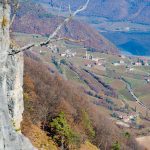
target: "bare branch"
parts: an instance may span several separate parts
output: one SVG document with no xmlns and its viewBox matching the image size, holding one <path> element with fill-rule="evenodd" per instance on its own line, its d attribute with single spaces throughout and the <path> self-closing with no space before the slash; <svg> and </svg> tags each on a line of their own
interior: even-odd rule
<svg viewBox="0 0 150 150">
<path fill-rule="evenodd" d="M 32 44 L 26 45 L 26 46 L 21 48 L 17 50 L 13 50 L 8 54 L 10 55 L 14 55 L 19 53 L 30 49 L 36 46 L 42 46 L 40 47 L 45 46 L 49 45 L 47 44 L 44 45 L 42 42 L 40 45 L 35 43 L 36 44 Z M 65 37 L 61 38 L 58 38 L 50 40 L 49 44 L 50 43 L 53 43 L 58 41 L 62 41 L 62 40 L 76 43 L 80 43 L 86 41 L 84 40 L 77 40 Z"/>
<path fill-rule="evenodd" d="M 17 4 L 15 4 L 14 8 L 15 6 L 14 10 L 15 10 L 12 18 L 10 22 L 10 27 L 11 27 L 15 19 L 17 12 L 17 11 L 19 7 L 19 3 L 18 1 Z"/>
<path fill-rule="evenodd" d="M 53 34 L 50 35 L 47 41 L 47 42 L 51 39 L 55 37 L 62 27 L 71 20 L 73 20 L 71 19 L 79 13 L 85 10 L 87 7 L 90 0 L 86 0 L 88 1 L 85 3 L 86 4 L 80 7 L 72 14 L 61 23 L 56 29 L 53 33 Z"/>
<path fill-rule="evenodd" d="M 18 53 L 29 49 L 36 46 L 45 46 L 51 42 L 51 40 L 55 38 L 55 37 L 61 29 L 65 24 L 72 20 L 72 18 L 78 14 L 79 13 L 83 11 L 87 8 L 88 5 L 90 0 L 87 0 L 85 4 L 84 5 L 79 7 L 74 13 L 70 14 L 70 16 L 65 19 L 55 30 L 51 35 L 50 33 L 50 35 L 46 41 L 43 41 L 39 43 L 32 43 L 25 46 L 17 50 L 12 50 L 12 52 L 8 55 L 13 55 Z"/>
<path fill-rule="evenodd" d="M 56 39 L 56 41 L 58 41 L 62 40 L 71 42 L 78 43 L 84 42 L 86 40 L 77 40 L 65 37 L 63 38 Z"/>
<path fill-rule="evenodd" d="M 69 10 L 70 16 L 72 13 L 72 12 L 70 4 L 69 5 Z"/>
</svg>

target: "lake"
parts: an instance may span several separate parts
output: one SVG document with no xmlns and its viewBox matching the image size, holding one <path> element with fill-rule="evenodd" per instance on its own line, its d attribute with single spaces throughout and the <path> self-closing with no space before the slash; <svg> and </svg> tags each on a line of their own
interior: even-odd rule
<svg viewBox="0 0 150 150">
<path fill-rule="evenodd" d="M 122 53 L 127 54 L 135 55 L 140 56 L 150 56 L 150 32 L 101 32 L 101 34 L 113 43 L 120 49 Z"/>
</svg>

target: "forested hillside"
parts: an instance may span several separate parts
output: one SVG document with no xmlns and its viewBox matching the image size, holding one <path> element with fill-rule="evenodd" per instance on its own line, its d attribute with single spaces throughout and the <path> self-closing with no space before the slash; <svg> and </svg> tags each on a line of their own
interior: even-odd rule
<svg viewBox="0 0 150 150">
<path fill-rule="evenodd" d="M 56 73 L 52 73 L 47 66 L 43 65 L 41 60 L 32 55 L 32 53 L 25 57 L 24 87 L 24 97 L 25 105 L 24 120 L 22 124 L 22 130 L 25 135 L 29 138 L 36 147 L 41 148 L 48 149 L 53 147 L 54 150 L 63 145 L 67 149 L 79 148 L 85 150 L 90 145 L 88 142 L 92 143 L 101 149 L 105 149 L 109 150 L 112 148 L 113 150 L 117 147 L 126 150 L 137 150 L 139 149 L 137 144 L 130 134 L 130 137 L 126 136 L 126 131 L 121 130 L 113 124 L 111 122 L 107 117 L 101 114 L 99 110 L 84 93 L 79 87 L 78 85 L 71 84 L 71 81 L 65 81 L 60 75 Z M 96 148 L 91 145 L 94 149 Z"/>
</svg>

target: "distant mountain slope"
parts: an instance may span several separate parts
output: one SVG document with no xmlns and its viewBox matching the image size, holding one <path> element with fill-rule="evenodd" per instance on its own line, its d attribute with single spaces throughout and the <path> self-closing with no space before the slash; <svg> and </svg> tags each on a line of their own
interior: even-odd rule
<svg viewBox="0 0 150 150">
<path fill-rule="evenodd" d="M 132 22 L 146 24 L 150 24 L 150 0 L 109 0 L 90 0 L 90 3 L 87 10 L 86 11 L 82 13 L 82 15 L 91 16 L 104 17 L 110 20 L 116 21 L 121 20 L 131 21 Z M 51 3 L 49 3 L 51 1 L 47 0 L 36 0 L 36 2 L 38 2 L 47 3 L 48 5 L 52 5 L 54 7 L 60 7 L 60 3 L 61 4 L 63 9 L 66 10 L 68 10 L 68 5 L 69 3 L 72 7 L 72 9 L 74 9 L 78 6 L 79 6 L 86 1 L 84 0 L 75 0 L 77 1 L 71 0 L 64 0 L 60 2 L 60 0 L 53 0 L 53 2 Z"/>
<path fill-rule="evenodd" d="M 21 7 L 17 15 L 17 17 L 14 23 L 13 27 L 16 32 L 33 33 L 45 35 L 49 35 L 48 34 L 53 32 L 60 22 L 62 22 L 64 18 L 63 17 L 59 17 L 59 18 L 51 14 L 46 12 L 42 7 L 41 5 L 35 3 L 29 2 L 23 2 L 22 4 L 21 2 Z M 63 37 L 68 37 L 76 39 L 81 39 L 86 41 L 83 43 L 85 46 L 86 47 L 90 47 L 94 48 L 99 51 L 104 52 L 113 53 L 117 53 L 118 51 L 118 49 L 101 35 L 95 30 L 85 23 L 77 21 L 78 20 L 74 20 L 69 23 L 69 24 L 64 26 L 59 35 L 61 35 Z"/>
</svg>

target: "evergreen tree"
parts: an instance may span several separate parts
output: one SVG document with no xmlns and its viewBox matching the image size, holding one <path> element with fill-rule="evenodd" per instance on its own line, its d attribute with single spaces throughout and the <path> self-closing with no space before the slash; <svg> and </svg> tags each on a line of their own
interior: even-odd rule
<svg viewBox="0 0 150 150">
<path fill-rule="evenodd" d="M 62 111 L 57 117 L 52 120 L 52 122 L 50 122 L 50 126 L 53 134 L 54 135 L 53 138 L 58 144 L 59 145 L 61 145 L 62 149 L 66 148 L 70 148 L 69 147 L 74 145 L 75 146 L 79 146 L 80 144 L 80 136 L 73 131 L 67 122 L 66 117 L 65 119 L 65 115 Z"/>
</svg>

